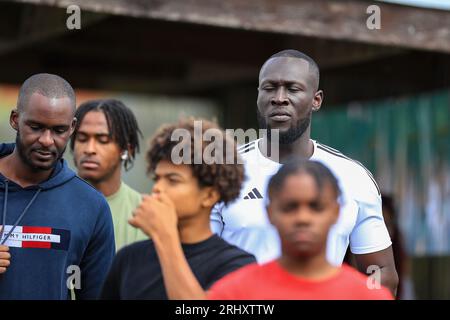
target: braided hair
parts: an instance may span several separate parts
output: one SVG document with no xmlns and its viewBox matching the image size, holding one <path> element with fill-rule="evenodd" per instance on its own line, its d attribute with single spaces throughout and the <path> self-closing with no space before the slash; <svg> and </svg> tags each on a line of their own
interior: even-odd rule
<svg viewBox="0 0 450 320">
<path fill-rule="evenodd" d="M 76 111 L 75 116 L 78 120 L 70 142 L 70 147 L 73 152 L 74 149 L 75 139 L 80 126 L 86 114 L 92 111 L 100 111 L 104 113 L 108 124 L 108 130 L 112 138 L 118 145 L 121 150 L 130 152 L 128 157 L 124 162 L 124 167 L 126 171 L 132 168 L 135 156 L 140 151 L 139 137 L 143 137 L 141 130 L 140 130 L 136 119 L 132 111 L 121 101 L 114 99 L 102 99 L 100 100 L 91 100 L 84 103 L 79 106 Z"/>
</svg>

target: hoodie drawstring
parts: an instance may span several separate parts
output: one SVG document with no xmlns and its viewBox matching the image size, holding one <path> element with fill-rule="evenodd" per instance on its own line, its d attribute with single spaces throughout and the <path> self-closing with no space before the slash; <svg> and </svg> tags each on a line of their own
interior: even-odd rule
<svg viewBox="0 0 450 320">
<path fill-rule="evenodd" d="M 7 207 L 8 191 L 8 180 L 6 180 L 5 183 L 5 196 L 3 209 L 2 218 L 2 228 L 0 232 L 0 237 L 1 245 L 5 244 L 7 240 L 13 232 L 16 227 L 20 222 L 26 213 L 41 191 L 42 189 L 40 188 L 38 189 L 28 204 L 22 212 L 18 218 L 9 232 L 3 240 L 2 239 L 4 232 L 6 220 Z"/>
<path fill-rule="evenodd" d="M 6 220 L 7 198 L 8 200 L 8 185 L 9 181 L 7 180 L 5 180 L 5 194 L 3 210 L 2 219 L 2 228 L 0 231 L 0 244 L 2 244 L 1 240 L 2 240 L 4 232 Z"/>
</svg>

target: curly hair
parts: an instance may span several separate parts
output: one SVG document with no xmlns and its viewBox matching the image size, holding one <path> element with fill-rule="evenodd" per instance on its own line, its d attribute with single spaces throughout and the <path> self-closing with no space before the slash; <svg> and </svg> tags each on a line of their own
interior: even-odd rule
<svg viewBox="0 0 450 320">
<path fill-rule="evenodd" d="M 164 125 L 160 127 L 150 141 L 150 148 L 146 155 L 148 163 L 147 173 L 153 173 L 158 163 L 163 160 L 172 162 L 172 150 L 179 144 L 188 144 L 190 153 L 187 157 L 191 160 L 187 165 L 191 166 L 193 175 L 197 180 L 200 187 L 210 186 L 216 188 L 220 195 L 219 202 L 223 202 L 226 205 L 236 199 L 239 195 L 244 179 L 244 167 L 237 151 L 237 146 L 234 140 L 230 137 L 216 124 L 210 121 L 202 119 L 196 119 L 192 117 L 180 120 L 178 123 Z M 194 161 L 196 158 L 195 153 L 203 155 L 205 150 L 210 145 L 203 140 L 205 131 L 214 132 L 216 137 L 218 136 L 222 138 L 223 147 L 223 154 L 219 154 L 224 160 L 227 156 L 226 152 L 232 151 L 233 161 L 226 161 L 226 163 L 206 163 L 202 155 L 201 163 Z M 190 134 L 190 141 L 174 141 L 174 132 L 178 129 L 183 129 Z M 195 134 L 200 132 L 194 130 L 195 124 L 201 122 L 201 143 L 194 141 Z M 196 146 L 202 147 L 197 149 Z"/>
</svg>

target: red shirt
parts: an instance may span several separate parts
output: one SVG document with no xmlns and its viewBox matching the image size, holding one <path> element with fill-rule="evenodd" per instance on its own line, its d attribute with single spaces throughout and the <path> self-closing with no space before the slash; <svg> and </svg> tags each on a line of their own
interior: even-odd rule
<svg viewBox="0 0 450 320">
<path fill-rule="evenodd" d="M 337 274 L 324 280 L 310 280 L 292 275 L 282 268 L 276 260 L 262 265 L 251 264 L 229 274 L 214 284 L 208 292 L 208 299 L 217 300 L 393 300 L 393 297 L 389 290 L 384 287 L 377 289 L 369 289 L 367 285 L 367 277 L 347 265 L 343 265 Z"/>
</svg>

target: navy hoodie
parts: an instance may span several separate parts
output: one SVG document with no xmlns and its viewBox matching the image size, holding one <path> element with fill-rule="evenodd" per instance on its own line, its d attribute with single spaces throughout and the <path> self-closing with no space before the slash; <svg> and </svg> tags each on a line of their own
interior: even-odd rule
<svg viewBox="0 0 450 320">
<path fill-rule="evenodd" d="M 97 299 L 115 253 L 113 224 L 110 209 L 103 195 L 79 177 L 67 165 L 66 160 L 60 159 L 49 179 L 37 185 L 24 188 L 13 182 L 7 180 L 0 172 L 0 226 L 5 222 L 5 228 L 0 244 L 4 241 L 13 226 L 18 224 L 4 244 L 10 246 L 11 262 L 5 274 L 0 274 L 0 300 L 7 299 L 70 299 L 70 294 L 67 284 L 68 277 L 78 280 L 81 288 L 75 291 L 77 299 Z M 0 158 L 13 152 L 15 144 L 0 144 Z"/>
</svg>

